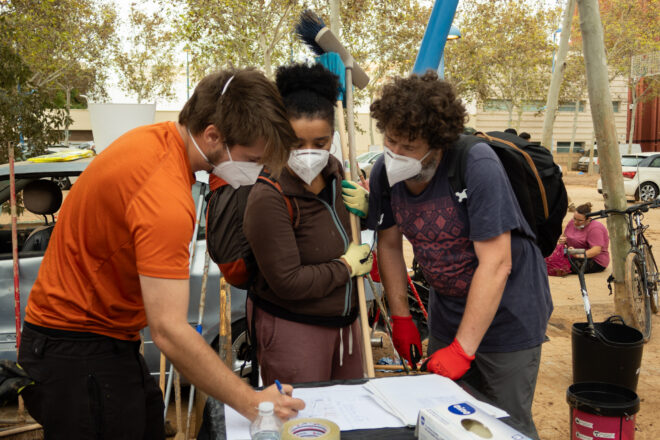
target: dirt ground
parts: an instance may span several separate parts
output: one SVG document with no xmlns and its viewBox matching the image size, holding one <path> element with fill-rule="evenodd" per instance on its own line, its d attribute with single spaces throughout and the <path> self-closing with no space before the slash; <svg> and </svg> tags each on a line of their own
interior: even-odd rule
<svg viewBox="0 0 660 440">
<path fill-rule="evenodd" d="M 550 285 L 554 306 L 554 310 L 546 333 L 550 340 L 543 345 L 541 362 L 533 408 L 533 415 L 541 440 L 564 440 L 570 438 L 569 407 L 566 401 L 566 392 L 572 381 L 571 329 L 573 323 L 586 321 L 581 298 L 579 282 L 576 274 L 563 277 L 550 277 Z M 656 422 L 655 417 L 660 411 L 660 315 L 653 315 L 654 334 L 649 342 L 645 344 L 637 392 L 641 401 L 641 407 L 636 419 L 636 440 L 660 440 L 660 422 Z M 586 275 L 586 282 L 595 321 L 602 321 L 614 313 L 614 300 L 609 294 L 606 280 L 611 272 L 610 268 L 601 273 Z M 604 208 L 602 196 L 596 190 L 597 175 L 593 176 L 572 172 L 564 178 L 568 193 L 575 206 L 588 202 L 592 203 L 594 211 Z M 660 249 L 660 208 L 646 213 L 645 224 L 650 225 L 647 236 L 656 249 Z M 387 342 L 383 348 L 374 350 L 374 358 L 377 360 L 384 356 L 391 356 L 391 345 Z M 565 222 L 571 219 L 573 214 L 569 212 L 566 217 Z"/>
<path fill-rule="evenodd" d="M 564 439 L 569 438 L 569 428 L 568 405 L 566 401 L 566 389 L 572 382 L 571 337 L 571 327 L 573 323 L 586 321 L 582 305 L 577 276 L 550 277 L 550 284 L 554 305 L 554 311 L 549 323 L 547 334 L 551 340 L 543 345 L 542 360 L 533 408 L 533 413 L 540 436 L 543 440 Z M 654 440 L 660 438 L 660 424 L 654 420 L 660 407 L 660 315 L 654 315 L 652 319 L 654 330 L 651 340 L 644 346 L 641 370 L 637 392 L 641 401 L 641 407 L 636 419 L 636 440 Z M 609 269 L 601 273 L 585 275 L 595 321 L 602 321 L 614 313 L 613 297 L 609 295 L 606 279 L 612 271 Z M 602 196 L 595 190 L 597 177 L 593 177 L 572 173 L 564 178 L 569 195 L 576 206 L 586 202 L 591 202 L 594 210 L 604 209 Z M 645 224 L 650 226 L 647 232 L 647 237 L 656 250 L 660 248 L 660 209 L 648 211 L 645 217 Z M 567 220 L 573 216 L 569 213 Z"/>
</svg>

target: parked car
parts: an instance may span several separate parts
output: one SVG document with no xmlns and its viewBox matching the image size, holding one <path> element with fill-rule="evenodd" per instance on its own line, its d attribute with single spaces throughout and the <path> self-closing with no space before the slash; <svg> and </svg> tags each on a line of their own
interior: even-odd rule
<svg viewBox="0 0 660 440">
<path fill-rule="evenodd" d="M 379 151 L 370 151 L 360 155 L 356 157 L 356 160 L 360 169 L 364 172 L 364 177 L 367 178 L 370 176 L 371 168 L 372 170 L 374 164 L 377 160 L 383 153 Z"/>
<path fill-rule="evenodd" d="M 618 145 L 619 149 L 619 153 L 621 156 L 625 155 L 636 154 L 641 152 L 641 145 L 636 143 L 631 144 L 625 143 L 621 143 Z M 587 171 L 589 166 L 590 150 L 586 148 L 583 152 L 583 156 L 578 159 L 577 168 L 578 171 Z M 594 149 L 593 159 L 594 167 L 594 171 L 599 173 L 598 148 L 595 144 Z"/>
<path fill-rule="evenodd" d="M 16 360 L 16 339 L 14 306 L 11 225 L 9 220 L 0 225 L 0 359 Z M 18 233 L 21 321 L 25 315 L 25 308 L 31 288 L 36 278 L 45 251 L 27 251 L 22 249 L 31 232 L 36 228 L 44 224 L 44 220 L 26 210 L 25 214 L 18 218 Z M 16 191 L 20 192 L 28 183 L 38 179 L 46 179 L 50 180 L 64 178 L 73 180 L 82 173 L 93 158 L 88 158 L 65 162 L 51 162 L 43 163 L 19 162 L 15 163 L 16 183 Z M 245 311 L 246 291 L 231 287 L 231 325 L 234 357 L 233 368 L 235 372 L 239 372 L 246 356 L 246 324 Z M 202 335 L 207 342 L 217 348 L 219 327 L 219 292 L 220 270 L 212 261 L 210 265 L 203 321 L 203 330 Z M 188 318 L 191 325 L 197 325 L 200 293 L 206 247 L 204 216 L 202 216 L 195 244 L 194 258 L 191 266 L 189 311 Z M 144 332 L 145 346 L 145 358 L 152 374 L 158 375 L 160 351 L 153 343 L 147 327 Z M 9 164 L 0 165 L 0 203 L 8 202 L 10 196 L 9 185 Z M 198 181 L 193 187 L 192 193 L 197 206 L 201 185 Z M 247 363 L 243 372 L 244 376 L 249 373 L 251 366 Z"/>
<path fill-rule="evenodd" d="M 47 154 L 56 153 L 61 153 L 73 149 L 91 150 L 95 152 L 94 145 L 93 141 L 88 141 L 80 143 L 75 142 L 71 142 L 69 146 L 63 145 L 56 145 L 48 146 L 46 152 Z M 61 176 L 50 178 L 63 190 L 68 190 L 71 188 L 72 182 L 70 178 L 66 176 Z"/>
<path fill-rule="evenodd" d="M 645 152 L 622 156 L 622 170 L 625 194 L 629 199 L 645 201 L 644 202 L 656 199 L 660 194 L 660 152 Z M 598 192 L 602 194 L 602 181 L 600 178 L 597 183 Z"/>
<path fill-rule="evenodd" d="M 585 150 L 584 155 L 579 158 L 577 164 L 577 171 L 588 171 L 589 162 L 590 156 L 590 150 Z M 594 171 L 598 172 L 598 152 L 597 148 L 594 148 L 593 160 L 594 168 L 593 166 Z"/>
</svg>

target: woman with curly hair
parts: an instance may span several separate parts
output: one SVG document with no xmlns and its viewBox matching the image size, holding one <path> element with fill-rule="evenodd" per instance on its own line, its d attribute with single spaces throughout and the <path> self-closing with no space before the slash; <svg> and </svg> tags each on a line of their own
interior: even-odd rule
<svg viewBox="0 0 660 440">
<path fill-rule="evenodd" d="M 438 79 L 436 73 L 429 73 L 396 79 L 383 88 L 382 96 L 371 105 L 371 113 L 384 135 L 385 155 L 373 167 L 370 179 L 369 211 L 367 225 L 378 230 L 378 263 L 393 320 L 393 341 L 399 353 L 407 355 L 412 344 L 421 348 L 419 333 L 411 319 L 406 292 L 406 269 L 402 248 L 403 235 L 412 245 L 415 257 L 431 287 L 429 295 L 429 335 L 427 370 L 456 380 L 460 377 L 485 394 L 518 421 L 525 434 L 537 439 L 531 408 L 545 332 L 552 305 L 544 261 L 530 228 L 521 212 L 507 176 L 495 152 L 485 143 L 475 143 L 468 152 L 465 173 L 466 189 L 452 191 L 449 181 L 450 167 L 448 158 L 454 149 L 464 147 L 461 136 L 466 118 L 465 108 L 449 83 Z"/>
<path fill-rule="evenodd" d="M 286 167 L 277 178 L 283 194 L 271 185 L 255 185 L 249 194 L 244 220 L 244 231 L 259 266 L 259 272 L 249 290 L 248 311 L 250 323 L 256 334 L 258 360 L 264 384 L 271 384 L 277 379 L 291 383 L 357 378 L 363 376 L 357 301 L 356 276 L 369 272 L 372 260 L 369 256 L 369 246 L 350 242 L 349 214 L 342 200 L 342 165 L 330 153 L 334 122 L 334 106 L 338 91 L 338 78 L 321 65 L 297 64 L 278 68 L 276 83 L 284 102 L 290 122 L 298 138 Z"/>
</svg>

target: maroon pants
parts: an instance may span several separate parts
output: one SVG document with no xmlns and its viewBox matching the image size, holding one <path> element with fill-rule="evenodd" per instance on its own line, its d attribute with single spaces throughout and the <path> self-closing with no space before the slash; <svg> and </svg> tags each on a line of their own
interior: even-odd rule
<svg viewBox="0 0 660 440">
<path fill-rule="evenodd" d="M 260 373 L 265 386 L 273 384 L 276 379 L 285 383 L 298 383 L 344 379 L 363 378 L 362 353 L 359 321 L 355 320 L 351 325 L 342 328 L 324 327 L 294 322 L 276 317 L 253 305 L 252 301 L 248 300 L 248 326 L 254 313 L 257 344 L 257 357 L 260 367 Z M 349 337 L 352 337 L 352 351 L 349 342 Z"/>
</svg>

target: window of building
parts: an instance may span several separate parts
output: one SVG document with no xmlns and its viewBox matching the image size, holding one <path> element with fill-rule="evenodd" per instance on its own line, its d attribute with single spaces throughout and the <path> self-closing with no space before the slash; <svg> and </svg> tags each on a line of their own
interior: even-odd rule
<svg viewBox="0 0 660 440">
<path fill-rule="evenodd" d="M 545 106 L 545 101 L 537 100 L 533 100 L 531 101 L 527 101 L 523 102 L 522 107 L 523 111 L 526 112 L 538 112 L 543 110 Z"/>
<path fill-rule="evenodd" d="M 614 101 L 612 102 L 613 108 L 613 112 L 619 112 L 620 102 L 621 101 Z"/>
<path fill-rule="evenodd" d="M 491 100 L 486 100 L 483 107 L 485 111 L 508 111 L 508 107 L 510 104 L 510 100 L 496 99 L 489 99 Z"/>
<path fill-rule="evenodd" d="M 574 101 L 572 102 L 560 102 L 558 106 L 558 111 L 563 112 L 574 112 L 575 110 L 575 103 Z M 580 101 L 579 106 L 579 112 L 584 112 L 586 103 L 585 101 Z"/>
<path fill-rule="evenodd" d="M 570 146 L 571 142 L 567 142 L 557 142 L 557 152 L 562 153 L 568 153 L 570 150 Z M 584 142 L 575 142 L 573 148 L 573 152 L 578 153 L 583 153 L 584 151 Z"/>
</svg>

